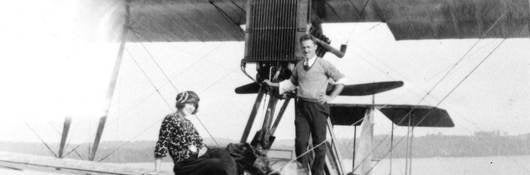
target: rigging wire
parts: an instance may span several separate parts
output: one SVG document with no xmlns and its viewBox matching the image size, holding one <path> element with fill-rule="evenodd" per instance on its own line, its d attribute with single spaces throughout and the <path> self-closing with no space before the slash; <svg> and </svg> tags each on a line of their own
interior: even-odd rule
<svg viewBox="0 0 530 175">
<path fill-rule="evenodd" d="M 161 120 L 157 120 L 157 121 L 148 126 L 148 127 L 135 136 L 127 142 L 124 143 L 118 146 L 115 150 L 101 158 L 99 161 L 102 161 L 106 159 L 116 152 L 122 147 L 143 134 L 148 130 L 150 129 L 156 124 L 161 122 Z M 204 89 L 201 90 L 201 92 L 203 92 L 209 89 L 219 81 L 222 80 L 227 77 L 231 74 L 235 72 L 233 71 L 231 71 L 224 75 L 213 83 L 208 86 Z M 196 118 L 209 135 L 218 147 L 219 145 L 218 143 L 211 133 L 204 124 L 199 118 L 200 117 L 196 117 Z M 126 49 L 127 52 L 132 59 L 137 63 L 137 62 L 129 51 L 129 50 Z M 153 86 L 156 90 L 156 92 L 160 92 L 159 91 L 153 83 L 152 84 Z M 170 105 L 166 102 L 167 105 L 170 106 Z M 140 68 L 142 67 L 138 67 L 142 70 L 144 70 Z M 166 100 L 163 97 L 164 101 Z M 147 76 L 147 75 L 145 76 L 149 79 Z M 162 97 L 163 96 L 159 93 L 161 96 Z M 146 71 L 141 71 L 144 72 Z"/>
<path fill-rule="evenodd" d="M 54 154 L 54 157 L 58 157 L 58 156 L 51 148 L 43 139 L 29 124 L 26 120 L 23 120 L 24 124 L 32 131 L 34 135 L 38 137 L 43 145 L 48 149 L 53 156 Z"/>
<path fill-rule="evenodd" d="M 145 45 L 143 42 L 140 42 L 140 44 L 146 52 L 151 60 L 153 61 L 159 70 L 164 76 L 165 79 L 169 82 L 173 89 L 177 92 L 179 92 L 178 88 L 175 85 L 171 80 L 167 74 L 160 65 L 158 61 L 157 62 L 153 55 Z M 133 32 L 138 39 L 140 39 L 140 38 L 136 32 Z"/>
<path fill-rule="evenodd" d="M 156 60 L 154 58 L 150 51 L 145 46 L 142 42 L 141 44 L 145 50 L 149 55 L 153 62 L 155 62 L 155 63 L 159 69 L 164 75 L 169 83 L 171 83 L 171 84 L 175 90 L 176 91 L 178 92 L 178 90 L 169 77 L 163 70 Z M 242 29 L 230 18 L 231 17 L 225 16 L 226 15 L 224 11 L 215 5 L 213 1 L 210 1 L 210 2 L 220 13 L 224 15 L 225 18 L 226 19 L 234 23 L 238 29 Z M 211 133 L 208 129 L 198 117 L 197 118 L 198 120 L 202 126 L 207 132 L 212 139 L 216 144 L 217 145 L 219 145 Z M 216 50 L 217 50 L 218 47 L 222 45 L 223 44 L 219 44 L 216 48 L 213 49 L 202 57 L 202 58 L 194 62 L 192 65 L 188 66 L 188 68 L 195 65 L 197 63 L 204 58 L 210 53 Z M 141 37 L 137 31 L 131 30 L 139 40 Z M 238 5 L 233 2 L 234 4 L 235 5 L 239 7 Z M 185 72 L 188 69 L 184 69 Z M 171 31 L 169 32 L 172 34 L 173 34 Z M 157 87 L 155 86 L 154 86 L 155 88 Z M 172 19 L 174 18 L 169 18 Z"/>
<path fill-rule="evenodd" d="M 150 53 L 148 49 L 142 44 L 142 46 L 144 46 L 144 49 L 149 53 L 150 57 L 157 65 L 162 73 L 164 73 L 165 77 L 166 77 L 167 81 L 169 81 L 175 90 L 178 92 L 178 90 L 174 85 L 172 81 L 171 81 L 167 75 L 163 70 L 158 63 Z M 197 117 L 196 117 L 199 122 L 201 125 L 206 131 L 211 138 L 215 143 L 218 147 L 219 145 L 219 144 L 208 129 L 201 120 Z M 213 83 L 205 89 L 203 90 L 206 90 L 213 86 L 213 85 L 217 84 L 217 82 L 225 78 L 220 78 L 222 79 L 219 79 Z M 226 77 L 230 74 L 234 72 L 230 72 L 224 76 L 222 77 Z"/>
<path fill-rule="evenodd" d="M 230 0 L 230 2 L 234 5 L 244 14 L 247 12 L 238 4 L 233 1 L 235 0 Z"/>
<path fill-rule="evenodd" d="M 394 80 L 401 79 L 408 80 L 410 79 L 400 73 L 399 72 L 398 77 L 393 76 L 388 72 L 398 72 L 393 69 L 389 66 L 380 61 L 377 62 L 379 63 L 373 63 L 368 59 L 364 56 L 360 54 L 357 54 L 361 59 L 362 60 L 368 64 L 373 67 L 384 75 Z M 359 44 L 353 43 L 359 47 L 354 47 L 356 48 L 360 48 L 359 51 L 363 51 L 367 53 L 368 57 L 372 57 L 373 58 L 377 61 L 378 60 L 374 55 L 374 54 L 370 52 Z M 416 88 L 414 89 L 406 89 L 411 93 L 416 95 L 420 95 L 421 93 L 416 91 L 422 91 Z M 378 23 L 373 25 L 366 31 L 369 31 L 383 23 Z M 384 67 L 391 71 L 386 71 L 378 66 L 374 65 L 376 64 L 380 64 Z"/>
<path fill-rule="evenodd" d="M 158 119 L 158 120 L 152 123 L 147 127 L 143 130 L 134 136 L 129 139 L 128 140 L 128 141 L 123 143 L 118 146 L 112 151 L 108 154 L 104 156 L 100 159 L 97 161 L 100 162 L 108 158 L 115 153 L 124 146 L 130 143 L 134 140 L 136 139 L 157 124 L 163 121 L 161 120 L 163 119 Z"/>
<path fill-rule="evenodd" d="M 178 90 L 174 84 L 169 78 L 169 77 L 164 71 L 161 67 L 159 63 L 154 59 L 154 57 L 146 46 L 142 43 L 141 44 L 142 46 L 148 54 L 153 62 L 155 62 L 155 63 L 159 69 L 164 75 L 167 81 L 171 84 L 174 89 L 178 92 Z M 148 76 L 146 72 L 141 68 L 139 64 L 136 60 L 132 55 L 128 49 L 127 51 L 128 53 L 134 61 L 135 63 L 140 69 L 144 74 L 154 88 L 157 93 L 161 96 L 165 103 L 169 106 L 171 106 L 165 99 L 161 94 L 160 91 Z M 199 59 L 193 63 L 185 69 L 182 71 L 186 71 L 197 63 L 205 58 L 211 53 L 219 48 L 222 44 L 219 44 L 213 49 L 209 52 L 208 52 Z M 200 123 L 208 133 L 212 139 L 218 145 L 217 141 L 215 140 L 209 131 L 204 125 L 202 121 L 199 118 L 198 120 Z M 130 27 L 130 31 L 132 31 L 139 40 L 141 36 L 137 31 L 136 31 L 131 28 Z M 153 93 L 154 95 L 154 92 L 147 96 L 150 97 Z M 175 33 L 169 32 L 170 34 L 174 34 Z M 109 155 L 104 158 L 111 156 Z"/>
<path fill-rule="evenodd" d="M 209 51 L 205 54 L 199 57 L 198 59 L 188 66 L 181 71 L 176 73 L 177 74 L 181 74 L 194 66 L 199 62 L 206 58 L 209 58 L 206 56 L 208 56 L 216 50 L 223 44 L 219 44 L 213 49 Z M 148 95 L 143 98 L 139 103 L 129 106 L 126 111 L 132 111 L 128 109 L 135 108 L 136 108 L 136 106 L 143 104 L 146 100 L 157 92 L 158 91 L 153 91 Z M 128 29 L 132 32 L 138 34 L 135 36 L 140 37 L 142 37 L 144 40 L 145 38 L 141 36 L 138 32 L 132 29 Z M 164 87 L 164 86 L 168 84 L 164 84 L 160 85 L 159 89 Z M 173 84 L 170 80 L 169 82 Z M 118 118 L 120 117 L 115 117 Z"/>
<path fill-rule="evenodd" d="M 501 19 L 503 19 L 506 14 L 506 12 L 505 12 L 490 26 L 488 30 L 484 33 L 483 34 L 459 59 L 443 76 L 442 78 L 437 81 L 433 87 L 429 90 L 425 96 L 420 99 L 420 102 L 417 103 L 422 103 L 426 96 L 430 95 L 431 92 L 436 88 L 437 88 L 440 83 L 447 78 L 450 73 L 458 66 L 460 62 L 462 62 L 467 55 L 474 49 L 481 40 L 482 42 L 483 37 L 485 37 L 498 23 Z M 489 57 L 488 55 L 486 58 Z M 501 41 L 504 42 L 504 41 L 505 40 Z M 499 46 L 498 44 L 497 48 Z"/>
<path fill-rule="evenodd" d="M 496 46 L 483 60 L 478 66 L 490 56 L 505 40 L 504 38 L 503 41 Z M 466 55 L 475 47 L 479 40 L 473 44 L 471 48 L 464 54 L 464 56 L 459 59 L 459 62 L 462 61 L 465 56 Z M 494 26 L 494 25 L 498 23 L 498 21 L 505 15 L 502 15 L 502 16 L 498 18 L 496 22 L 490 27 L 484 35 L 486 35 Z M 431 88 L 423 98 L 417 103 L 420 104 L 425 98 L 425 97 L 429 95 L 435 88 Z M 456 86 L 451 92 L 446 95 L 436 106 L 437 107 L 440 103 L 444 101 L 450 93 L 456 89 Z M 426 117 L 428 115 L 432 112 L 430 110 L 429 113 L 425 114 L 422 118 L 418 124 L 420 124 Z M 382 141 L 379 142 L 373 150 L 374 150 L 380 146 L 383 140 L 384 140 L 389 136 L 385 136 Z M 398 123 L 400 123 L 404 121 L 407 117 L 403 117 Z M 406 115 L 409 115 L 414 109 L 413 107 Z M 400 141 L 395 145 L 397 146 L 398 144 L 402 142 Z M 448 72 L 452 71 L 454 69 L 450 69 Z M 467 75 L 465 79 L 467 79 L 467 77 L 471 74 Z M 440 81 L 439 80 L 437 84 L 439 84 Z M 460 84 L 464 81 L 462 81 L 458 84 Z M 447 75 L 448 75 L 448 73 L 444 74 Z M 475 69 L 477 68 L 479 67 L 475 67 Z M 434 86 L 437 87 L 437 86 L 438 85 Z M 362 162 L 366 160 L 361 161 Z M 459 63 L 455 64 L 456 65 Z M 445 75 L 444 78 L 446 77 Z"/>
<path fill-rule="evenodd" d="M 374 148 L 370 153 L 374 152 L 382 143 L 388 136 L 385 136 Z M 427 114 L 423 115 L 419 122 L 415 125 L 419 125 L 432 111 L 429 111 Z M 486 59 L 499 47 L 502 42 L 500 43 L 491 51 L 486 58 Z M 399 145 L 405 138 L 401 138 L 395 145 Z M 404 121 L 407 117 L 403 117 L 398 123 L 400 123 Z M 410 115 L 411 113 L 414 109 L 412 109 L 405 115 Z M 440 102 L 434 107 L 436 107 L 441 104 Z M 388 151 L 391 151 L 395 148 L 392 148 Z M 360 162 L 364 162 L 365 161 L 364 159 Z M 445 100 L 446 99 L 442 99 L 441 101 Z M 457 88 L 453 88 L 453 90 L 455 89 Z M 383 156 L 386 157 L 387 155 Z M 469 73 L 468 77 L 470 75 Z M 479 67 L 474 67 L 477 68 Z M 359 167 L 355 168 L 356 169 Z M 375 165 L 374 166 L 375 168 Z"/>
<path fill-rule="evenodd" d="M 506 40 L 506 38 L 503 38 L 496 46 L 492 51 L 488 53 L 488 55 L 477 64 L 462 80 L 458 82 L 456 86 L 449 91 L 440 101 L 436 106 L 440 105 L 446 98 L 454 92 L 454 90 L 455 90 L 475 71 L 497 50 Z"/>
<path fill-rule="evenodd" d="M 454 64 L 452 68 L 448 70 L 448 71 L 435 85 L 435 86 L 430 89 L 421 99 L 417 104 L 419 104 L 424 101 L 427 96 L 429 96 L 432 91 L 438 86 L 440 82 L 444 80 L 451 71 L 465 58 L 478 43 L 478 42 L 482 40 L 482 37 L 486 36 L 498 23 L 501 19 L 503 19 L 506 14 L 506 12 L 505 12 L 498 18 L 497 19 L 483 34 L 480 39 L 476 41 L 465 53 L 457 62 L 458 63 Z M 380 146 L 383 140 L 384 140 L 389 136 L 385 136 L 376 146 L 371 152 Z M 418 124 L 419 124 L 424 120 L 426 116 L 432 112 L 432 110 L 423 116 L 423 117 Z M 413 107 L 407 114 L 404 115 L 408 115 L 411 114 L 414 109 Z M 398 123 L 404 122 L 402 121 L 408 117 L 403 117 Z M 497 47 L 493 49 L 491 53 L 496 50 L 496 48 L 501 45 L 497 45 Z M 400 140 L 396 146 L 398 145 L 402 142 Z M 445 100 L 446 99 L 442 99 L 441 101 Z M 439 105 L 437 103 L 436 107 Z M 489 55 L 485 58 L 489 57 Z M 361 161 L 362 162 L 366 160 Z"/>
<path fill-rule="evenodd" d="M 307 154 L 312 152 L 315 149 L 321 146 L 325 143 L 326 143 L 327 140 L 325 140 L 321 142 L 315 146 L 309 149 L 295 158 L 296 159 L 293 159 L 288 162 L 279 169 L 275 171 L 272 172 L 281 172 L 284 168 L 293 163 L 299 159 Z"/>
<path fill-rule="evenodd" d="M 451 95 L 454 91 L 455 90 L 476 70 L 498 49 L 504 42 L 506 39 L 507 38 L 503 38 L 501 42 L 498 43 L 496 47 L 492 49 L 485 58 L 482 59 L 480 63 L 475 66 L 470 72 L 453 87 L 450 92 L 449 92 L 437 103 L 435 107 L 439 106 L 442 103 Z M 413 126 L 415 126 L 419 125 L 432 111 L 432 110 L 426 114 L 421 117 L 418 123 Z M 404 138 L 400 139 L 396 145 L 396 146 L 400 144 L 403 140 L 403 139 Z M 387 156 L 388 154 L 387 152 L 383 157 L 383 158 Z M 375 167 L 377 164 L 373 166 L 372 169 L 375 168 Z M 391 150 L 395 148 L 395 147 L 391 149 Z"/>
<path fill-rule="evenodd" d="M 221 14 L 225 20 L 225 21 L 234 25 L 238 30 L 239 31 L 242 33 L 244 33 L 243 29 L 241 29 L 240 24 L 239 24 L 233 19 L 222 9 L 218 6 L 217 6 L 213 0 L 209 0 L 209 3 L 217 10 L 219 14 Z"/>
<path fill-rule="evenodd" d="M 214 142 L 217 145 L 215 146 L 220 146 L 220 145 L 215 138 L 207 128 L 206 126 L 199 117 L 195 116 L 195 118 L 199 121 L 200 125 L 204 128 L 207 133 Z M 225 78 L 229 77 L 230 73 L 231 74 L 235 72 L 233 71 L 227 73 L 220 78 L 215 81 L 205 88 L 200 91 L 200 92 L 204 92 L 206 91 Z"/>
<path fill-rule="evenodd" d="M 149 82 L 153 88 L 154 88 L 157 93 L 168 107 L 171 111 L 171 105 L 170 104 L 164 97 L 161 93 L 159 89 L 154 83 L 147 73 L 139 64 L 137 60 L 136 60 L 128 49 L 125 49 L 129 56 L 133 61 L 135 64 L 143 74 L 145 77 Z"/>
<path fill-rule="evenodd" d="M 288 162 L 279 169 L 274 172 L 280 172 L 286 167 L 290 164 L 294 163 L 294 161 L 298 160 L 300 158 L 309 153 L 318 147 L 325 143 L 326 143 L 327 140 L 325 140 L 323 141 L 310 149 L 309 149 L 295 158 L 296 159 L 293 159 Z M 360 120 L 359 120 L 351 124 L 350 126 L 354 126 L 363 121 L 363 119 L 362 119 Z M 330 126 L 325 126 L 328 127 Z"/>
<path fill-rule="evenodd" d="M 134 62 L 138 68 L 139 68 L 146 78 L 150 83 L 155 90 L 171 111 L 171 106 L 164 97 L 156 86 L 151 79 L 133 56 L 128 49 L 125 49 L 125 50 L 129 56 Z M 117 152 L 120 148 L 129 143 L 133 141 L 132 140 L 137 138 L 138 137 L 153 126 L 155 124 L 160 122 L 161 121 L 157 121 L 141 132 L 137 135 L 132 138 L 134 139 L 130 139 L 130 141 L 123 143 L 117 147 L 111 152 L 99 160 L 99 162 L 104 160 L 109 157 L 113 154 Z"/>
<path fill-rule="evenodd" d="M 77 150 L 81 144 L 79 144 L 73 148 L 69 151 L 68 151 L 62 156 L 65 157 L 66 157 L 73 152 L 75 152 L 78 157 L 83 160 L 84 159 L 79 153 Z M 60 132 L 55 126 L 53 126 L 51 122 L 48 122 L 49 126 L 56 131 L 56 133 L 60 136 L 62 136 L 61 130 Z M 68 137 L 65 146 L 65 150 L 69 147 L 71 139 L 71 137 Z M 71 134 L 69 135 L 72 135 L 72 131 L 70 131 Z"/>
<path fill-rule="evenodd" d="M 352 11 L 353 15 L 357 15 L 361 13 L 360 12 L 359 10 L 352 1 L 353 0 L 347 0 L 347 1 L 350 5 L 355 11 Z M 355 13 L 356 12 L 358 13 Z"/>
<path fill-rule="evenodd" d="M 366 1 L 363 6 L 363 8 L 362 8 L 360 13 L 359 14 L 360 17 L 364 16 L 364 13 L 368 4 L 371 0 L 366 0 Z"/>
<path fill-rule="evenodd" d="M 213 49 L 202 56 L 198 58 L 198 59 L 188 66 L 181 71 L 176 73 L 181 75 L 193 67 L 198 63 L 204 59 L 216 50 L 221 46 L 224 44 L 219 44 Z M 128 113 L 132 112 L 132 111 L 128 109 L 137 109 L 136 107 L 142 104 L 147 101 L 149 97 L 150 97 L 156 93 L 156 91 L 154 91 L 152 92 L 141 99 L 140 102 L 127 107 L 128 108 L 122 109 L 129 111 Z M 167 84 L 167 83 L 163 84 L 158 88 L 164 88 Z M 115 118 L 120 118 L 120 116 L 119 116 Z"/>
<path fill-rule="evenodd" d="M 99 160 L 98 161 L 100 162 L 108 158 L 115 153 L 124 146 L 130 143 L 137 138 L 142 135 L 149 130 L 154 126 L 162 121 L 162 119 L 160 119 L 152 123 L 147 127 L 137 134 L 129 139 L 128 140 L 127 142 L 123 143 L 116 147 L 116 149 L 115 149 L 108 154 L 104 156 Z M 210 132 L 207 130 L 206 130 L 212 139 L 215 141 L 218 147 L 219 145 L 217 142 L 214 137 L 212 137 Z M 233 73 L 233 71 L 231 72 L 220 78 L 220 79 L 224 79 L 225 78 L 231 73 Z M 206 128 L 202 122 L 203 121 L 200 121 L 199 117 L 196 117 L 199 121 L 201 125 L 203 125 L 204 128 Z M 208 86 L 211 87 L 212 85 Z M 217 81 L 219 81 L 218 79 Z M 207 87 L 206 89 L 208 89 Z"/>
</svg>

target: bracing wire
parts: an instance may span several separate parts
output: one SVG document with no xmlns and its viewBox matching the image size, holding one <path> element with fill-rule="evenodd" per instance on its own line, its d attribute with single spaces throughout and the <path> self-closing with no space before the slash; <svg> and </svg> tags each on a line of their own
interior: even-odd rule
<svg viewBox="0 0 530 175">
<path fill-rule="evenodd" d="M 137 134 L 129 139 L 128 140 L 128 141 L 123 143 L 118 146 L 112 151 L 108 154 L 104 156 L 100 159 L 97 161 L 100 162 L 108 158 L 115 153 L 121 148 L 126 145 L 130 143 L 137 138 L 142 135 L 147 131 L 157 124 L 161 122 L 162 119 L 160 119 L 152 123 L 147 127 Z"/>
<path fill-rule="evenodd" d="M 26 120 L 23 120 L 24 124 L 32 131 L 34 135 L 38 137 L 43 145 L 48 149 L 53 156 L 54 154 L 54 157 L 58 157 L 58 156 L 44 140 L 29 124 Z"/>
<path fill-rule="evenodd" d="M 490 51 L 487 56 L 482 59 L 480 63 L 479 63 L 462 79 L 443 97 L 436 105 L 436 107 L 443 103 L 461 84 L 475 72 L 490 56 L 503 44 L 506 39 L 504 38 L 502 41 L 497 44 L 497 46 Z M 418 123 L 413 126 L 415 126 L 419 125 L 432 111 L 429 111 L 429 112 L 421 117 Z M 396 146 L 400 144 L 402 142 L 403 138 L 401 139 L 400 139 L 396 145 Z M 382 157 L 385 157 L 389 154 L 387 153 Z M 372 167 L 372 169 L 377 165 L 377 164 Z M 396 147 L 389 149 L 392 150 Z"/>
<path fill-rule="evenodd" d="M 178 88 L 175 85 L 171 80 L 167 74 L 160 65 L 158 61 L 155 59 L 153 55 L 145 45 L 143 42 L 140 42 L 140 44 L 146 52 L 151 60 L 153 61 L 159 70 L 164 76 L 164 77 L 170 84 L 175 91 L 179 92 Z M 136 32 L 133 32 L 138 39 L 140 38 Z"/>
<path fill-rule="evenodd" d="M 436 106 L 437 106 L 444 102 L 446 98 L 454 92 L 454 90 L 455 90 L 473 73 L 494 53 L 506 40 L 506 38 L 504 38 L 497 44 L 493 50 L 489 52 L 487 56 L 483 59 L 462 79 L 458 82 L 456 86 L 451 89 L 440 101 Z"/>
<path fill-rule="evenodd" d="M 154 57 L 148 49 L 142 42 L 141 44 L 142 46 L 148 54 L 152 60 L 156 64 L 159 69 L 164 75 L 166 79 L 172 86 L 175 90 L 176 91 L 178 92 L 178 90 L 174 84 L 169 77 L 161 67 L 159 63 L 154 59 Z M 208 52 L 199 59 L 196 61 L 191 65 L 184 69 L 183 71 L 185 71 L 196 64 L 197 63 L 201 60 L 203 59 L 222 45 L 223 44 L 219 44 L 213 49 L 209 52 Z M 217 142 L 211 133 L 208 129 L 198 117 L 197 118 L 197 119 L 209 135 L 214 142 L 215 142 L 217 146 L 219 146 Z M 137 31 L 131 30 L 139 40 L 141 37 Z M 215 7 L 217 8 L 217 7 L 213 2 L 209 2 Z M 233 2 L 234 4 L 235 5 L 239 7 L 238 5 Z M 235 25 L 235 23 L 231 18 L 230 21 L 234 22 Z M 168 32 L 172 34 L 174 33 L 170 32 Z M 213 86 L 212 84 L 210 87 Z M 216 9 L 219 10 L 221 10 L 220 9 Z M 236 27 L 239 28 L 239 26 Z M 208 86 L 207 90 L 209 88 Z"/>
<path fill-rule="evenodd" d="M 219 48 L 219 47 L 224 44 L 219 44 L 213 49 L 207 52 L 207 53 L 200 57 L 198 59 L 188 66 L 181 71 L 176 73 L 177 75 L 187 71 L 193 67 L 198 63 L 206 58 L 208 58 L 209 55 Z M 128 110 L 125 111 L 132 111 L 128 109 L 134 109 L 137 106 L 144 103 L 150 97 L 156 93 L 156 91 L 154 91 L 142 98 L 141 102 L 137 103 L 126 108 L 124 108 Z M 159 89 L 165 87 L 165 86 L 168 83 L 160 85 Z M 119 118 L 118 116 L 117 118 Z"/>
<path fill-rule="evenodd" d="M 168 107 L 170 109 L 172 109 L 170 104 L 164 97 L 161 93 L 159 88 L 155 85 L 153 81 L 149 76 L 146 71 L 142 68 L 138 62 L 133 56 L 128 49 L 125 49 L 128 54 L 135 64 L 143 74 L 147 80 L 148 80 L 151 85 L 159 95 L 164 102 Z"/>
<path fill-rule="evenodd" d="M 431 95 L 430 94 L 437 86 L 454 68 L 457 65 L 463 60 L 478 43 L 481 39 L 478 40 L 472 45 L 451 69 L 449 69 L 442 79 L 439 80 L 434 87 L 429 90 L 421 99 L 418 103 L 419 105 L 427 96 Z M 483 32 L 483 36 L 486 36 L 505 15 L 507 13 L 505 13 L 499 17 L 488 29 L 484 34 Z M 430 111 L 422 117 L 422 119 L 418 124 L 422 122 L 425 118 L 425 117 L 431 113 L 431 111 Z M 493 53 L 499 45 L 498 44 L 486 58 L 487 59 L 491 53 Z M 381 145 L 382 141 L 380 141 L 373 150 L 377 148 Z M 410 115 L 414 109 L 413 107 L 407 114 L 404 115 Z M 400 123 L 404 121 L 407 117 L 403 117 L 398 123 Z M 396 145 L 397 145 L 402 142 L 400 140 Z M 381 140 L 385 140 L 387 136 L 386 137 Z M 446 99 L 444 99 L 440 100 L 442 101 Z M 437 107 L 440 103 L 436 105 Z M 389 150 L 391 151 L 393 148 Z M 502 43 L 503 42 L 499 43 L 502 44 Z M 362 162 L 366 160 L 361 161 Z"/>
<path fill-rule="evenodd" d="M 141 71 L 146 78 L 150 83 L 155 90 L 159 95 L 163 101 L 167 106 L 170 109 L 172 109 L 171 105 L 169 103 L 164 97 L 151 79 L 145 71 L 139 64 L 135 58 L 133 56 L 128 49 L 125 49 L 125 50 L 129 56 L 133 61 L 136 65 Z M 132 139 L 131 140 L 122 144 L 117 147 L 111 152 L 99 160 L 100 161 L 102 161 L 109 157 L 113 154 L 115 153 L 122 147 L 126 144 L 130 143 Z M 153 125 L 159 122 L 158 120 L 156 123 L 154 123 L 133 138 L 134 139 L 136 138 L 145 132 L 146 130 L 151 128 L 152 126 Z"/>
<path fill-rule="evenodd" d="M 98 161 L 102 161 L 106 159 L 115 153 L 122 147 L 129 143 L 133 140 L 140 136 L 144 133 L 149 129 L 150 129 L 156 124 L 160 122 L 158 119 L 157 121 L 148 126 L 148 127 L 128 141 L 120 145 L 114 150 L 108 154 L 104 156 Z M 196 118 L 207 133 L 211 138 L 218 147 L 220 145 L 219 144 L 204 124 L 199 118 L 200 117 L 196 117 Z M 235 71 L 231 71 L 224 75 L 213 83 L 206 87 L 205 89 L 201 90 L 201 92 L 203 92 L 209 89 L 219 81 L 220 81 L 227 77 Z M 154 83 L 151 83 L 155 89 L 164 100 L 168 106 L 170 106 L 160 93 L 160 92 L 156 86 L 154 86 Z M 130 50 L 126 50 L 127 52 L 133 60 L 134 60 L 136 64 L 137 62 L 129 51 Z M 149 78 L 146 74 L 141 67 L 139 67 L 147 78 L 149 79 Z"/>
<path fill-rule="evenodd" d="M 435 84 L 427 93 L 420 101 L 419 103 L 423 102 L 424 99 L 428 96 L 429 96 L 432 91 L 436 88 L 437 88 L 440 83 L 448 77 L 448 76 L 464 59 L 477 45 L 482 39 L 485 36 L 496 26 L 501 19 L 503 19 L 506 14 L 505 12 L 504 14 L 499 17 L 486 31 L 464 54 L 459 59 L 443 76 L 442 78 L 438 80 Z"/>
<path fill-rule="evenodd" d="M 291 160 L 284 165 L 278 170 L 272 172 L 281 172 L 284 168 L 288 166 L 288 165 L 293 163 L 299 159 L 312 151 L 317 148 L 321 146 L 325 143 L 326 143 L 326 140 L 325 140 L 321 142 L 315 146 L 310 149 L 309 149 L 298 156 L 294 159 Z"/>
<path fill-rule="evenodd" d="M 158 89 L 152 80 L 151 80 L 147 74 L 141 67 L 134 57 L 132 55 L 128 49 L 127 51 L 128 53 L 133 60 L 137 66 L 143 73 L 155 90 L 156 91 L 147 96 L 150 96 L 155 93 L 155 92 L 159 94 L 164 101 L 168 107 L 171 106 L 165 99 L 160 92 L 159 87 Z M 154 57 L 147 47 L 142 43 L 141 44 L 142 46 L 145 50 L 149 56 L 152 61 L 156 64 L 158 68 L 164 75 L 166 79 L 177 92 L 178 90 L 174 84 L 170 79 L 169 77 L 161 67 L 159 63 L 154 59 Z M 182 71 L 185 71 L 193 66 L 197 63 L 205 58 L 223 44 L 220 44 L 213 49 L 202 56 L 189 66 L 185 69 Z M 213 140 L 217 143 L 211 134 L 199 118 L 199 123 L 203 126 Z M 131 30 L 139 40 L 141 37 L 138 32 L 130 28 L 130 32 Z M 114 151 L 110 154 L 106 156 L 102 159 L 100 161 L 105 159 L 119 149 L 119 148 L 124 145 L 121 145 Z M 173 34 L 175 34 L 170 31 L 168 31 L 169 33 Z"/>
<path fill-rule="evenodd" d="M 310 149 L 304 152 L 298 156 L 294 159 L 290 160 L 289 162 L 284 165 L 279 169 L 273 172 L 280 172 L 286 167 L 290 164 L 294 163 L 294 161 L 296 161 L 300 158 L 309 153 L 326 142 L 328 140 L 325 140 L 323 141 Z M 359 120 L 351 124 L 350 126 L 354 126 L 363 121 L 363 119 L 362 119 L 360 120 Z"/>
<path fill-rule="evenodd" d="M 122 147 L 129 143 L 133 140 L 137 138 L 153 127 L 156 124 L 161 122 L 160 120 L 156 120 L 158 121 L 154 122 L 144 129 L 138 134 L 134 136 L 130 139 L 127 139 L 130 141 L 121 144 L 114 150 L 108 154 L 102 157 L 99 161 L 102 161 L 106 159 L 115 153 Z M 217 146 L 219 146 L 218 142 L 215 139 L 207 129 L 206 131 L 210 136 Z M 202 127 L 206 128 L 206 127 L 203 123 L 199 118 L 200 117 L 196 117 L 196 118 L 202 126 Z M 220 78 L 221 79 L 223 79 L 227 77 L 230 73 Z M 232 71 L 231 73 L 233 73 Z M 206 89 L 208 89 L 207 87 Z"/>
</svg>

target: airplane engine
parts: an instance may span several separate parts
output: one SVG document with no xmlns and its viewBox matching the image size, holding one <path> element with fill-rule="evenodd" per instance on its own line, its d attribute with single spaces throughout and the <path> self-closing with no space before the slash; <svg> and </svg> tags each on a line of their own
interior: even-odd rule
<svg viewBox="0 0 530 175">
<path fill-rule="evenodd" d="M 302 58 L 302 54 L 299 45 L 298 38 L 308 32 L 309 27 L 308 23 L 309 19 L 309 0 L 249 0 L 247 4 L 247 23 L 245 31 L 245 52 L 242 64 L 251 63 L 255 63 L 258 70 L 256 78 L 259 83 L 264 79 L 271 79 L 276 81 L 280 81 L 290 76 L 290 71 L 286 71 L 289 63 L 294 63 Z"/>
</svg>

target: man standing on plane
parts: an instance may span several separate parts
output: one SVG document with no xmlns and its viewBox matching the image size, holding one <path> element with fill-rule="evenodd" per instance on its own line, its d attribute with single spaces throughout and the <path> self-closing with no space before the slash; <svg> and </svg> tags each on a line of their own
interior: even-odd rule
<svg viewBox="0 0 530 175">
<path fill-rule="evenodd" d="M 328 103 L 337 97 L 343 89 L 344 85 L 345 76 L 329 62 L 321 58 L 317 57 L 316 52 L 317 47 L 316 40 L 309 35 L 304 35 L 298 40 L 301 44 L 304 58 L 295 65 L 290 78 L 279 83 L 274 83 L 269 80 L 264 81 L 268 86 L 279 87 L 280 95 L 287 91 L 297 89 L 297 93 L 295 119 L 295 131 L 296 135 L 295 142 L 295 150 L 297 157 L 302 156 L 298 161 L 305 167 L 309 164 L 310 155 L 306 153 L 308 144 L 309 136 L 312 136 L 315 158 L 311 168 L 312 175 L 324 175 L 324 170 L 326 147 L 324 143 L 326 139 L 326 125 L 329 114 L 329 108 Z M 332 79 L 336 85 L 330 95 L 326 95 L 326 90 L 328 85 L 329 79 Z"/>
</svg>

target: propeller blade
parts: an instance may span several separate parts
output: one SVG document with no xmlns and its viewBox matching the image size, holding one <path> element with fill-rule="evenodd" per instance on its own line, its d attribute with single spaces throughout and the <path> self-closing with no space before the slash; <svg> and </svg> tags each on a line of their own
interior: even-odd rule
<svg viewBox="0 0 530 175">
<path fill-rule="evenodd" d="M 236 88 L 235 91 L 236 94 L 251 94 L 258 93 L 259 89 L 260 89 L 260 85 L 258 83 L 254 82 L 252 83 L 246 84 L 242 86 Z"/>
<path fill-rule="evenodd" d="M 344 88 L 340 94 L 340 95 L 347 96 L 360 96 L 377 94 L 383 92 L 397 88 L 401 87 L 404 83 L 401 81 L 389 81 L 387 82 L 381 82 L 371 83 L 361 84 L 349 85 L 345 85 Z M 330 93 L 331 89 L 328 93 Z"/>
</svg>

